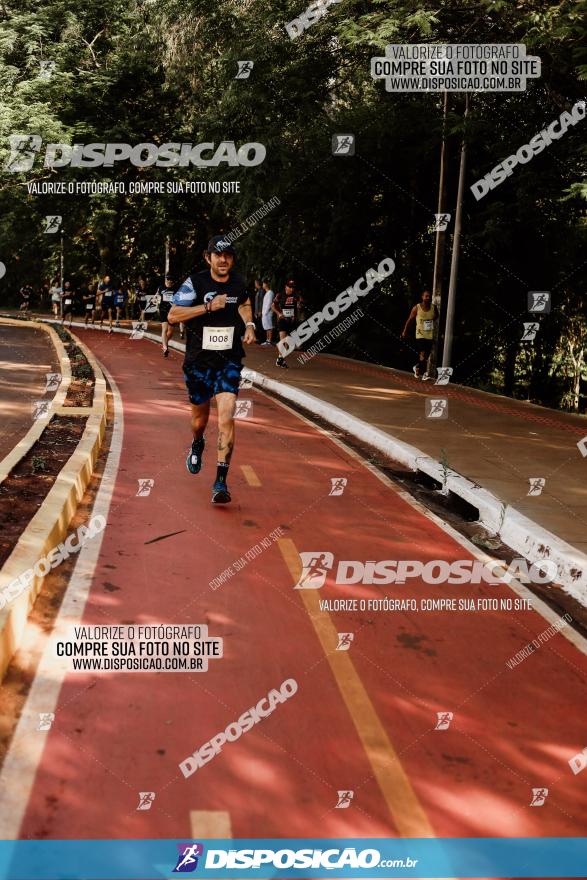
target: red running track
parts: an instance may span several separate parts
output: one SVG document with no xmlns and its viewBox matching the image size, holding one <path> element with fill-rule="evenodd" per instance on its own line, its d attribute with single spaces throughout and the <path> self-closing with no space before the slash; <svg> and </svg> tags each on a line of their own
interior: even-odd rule
<svg viewBox="0 0 587 880">
<path fill-rule="evenodd" d="M 507 586 L 335 586 L 330 576 L 322 590 L 296 590 L 286 555 L 292 551 L 330 551 L 337 560 L 470 559 L 470 553 L 438 524 L 316 428 L 257 391 L 245 390 L 240 396 L 254 401 L 251 416 L 238 422 L 237 443 L 229 480 L 234 502 L 223 508 L 212 508 L 209 494 L 215 471 L 215 423 L 211 423 L 203 472 L 194 478 L 183 464 L 189 441 L 189 413 L 177 353 L 165 361 L 154 344 L 88 331 L 82 337 L 119 384 L 124 410 L 123 448 L 108 521 L 83 623 L 205 623 L 224 640 L 225 658 L 211 662 L 208 673 L 124 673 L 70 674 L 65 678 L 20 832 L 24 838 L 170 838 L 191 835 L 190 811 L 228 813 L 233 837 L 350 837 L 432 833 L 438 836 L 582 836 L 587 799 L 583 777 L 572 773 L 568 762 L 584 745 L 585 656 L 560 633 L 513 670 L 505 662 L 550 625 L 536 611 L 466 612 L 319 612 L 315 605 L 320 598 L 516 597 Z M 288 678 L 298 681 L 298 693 L 186 780 L 177 764 Z M 285 537 L 213 591 L 208 584 L 252 546 L 279 527 Z M 349 653 L 323 650 L 333 632 L 355 633 Z M 139 790 L 157 793 L 150 811 L 137 811 Z M 550 789 L 544 807 L 530 807 L 533 787 Z M 350 809 L 336 809 L 338 790 L 355 791 Z M 345 494 L 330 497 L 331 478 L 347 477 Z M 156 480 L 149 497 L 136 497 L 139 478 Z M 448 730 L 435 730 L 438 711 L 455 713 Z M 261 485 L 249 486 L 240 466 L 251 467 Z"/>
</svg>

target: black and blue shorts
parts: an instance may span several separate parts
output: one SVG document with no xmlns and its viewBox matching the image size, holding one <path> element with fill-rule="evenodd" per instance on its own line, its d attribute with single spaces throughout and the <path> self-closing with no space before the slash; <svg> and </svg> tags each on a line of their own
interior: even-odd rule
<svg viewBox="0 0 587 880">
<path fill-rule="evenodd" d="M 207 402 L 213 397 L 220 393 L 227 393 L 238 394 L 242 369 L 242 364 L 230 361 L 220 366 L 208 367 L 199 367 L 194 364 L 184 364 L 184 375 L 190 401 L 193 405 L 199 405 Z"/>
</svg>

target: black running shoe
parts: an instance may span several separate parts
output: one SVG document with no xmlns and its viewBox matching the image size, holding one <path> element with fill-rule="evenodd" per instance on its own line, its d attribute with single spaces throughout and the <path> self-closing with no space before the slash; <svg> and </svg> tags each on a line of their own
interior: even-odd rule
<svg viewBox="0 0 587 880">
<path fill-rule="evenodd" d="M 225 504 L 231 502 L 231 495 L 225 482 L 221 480 L 217 480 L 212 487 L 212 503 L 217 504 Z"/>
<path fill-rule="evenodd" d="M 163 355 L 166 359 L 169 355 L 169 349 L 165 349 L 163 352 Z"/>
<path fill-rule="evenodd" d="M 202 465 L 202 458 L 205 445 L 205 441 L 202 437 L 199 441 L 194 440 L 186 459 L 186 467 L 191 474 L 197 474 L 200 472 Z"/>
<path fill-rule="evenodd" d="M 280 356 L 276 360 L 276 366 L 288 369 L 288 366 L 284 358 Z"/>
</svg>

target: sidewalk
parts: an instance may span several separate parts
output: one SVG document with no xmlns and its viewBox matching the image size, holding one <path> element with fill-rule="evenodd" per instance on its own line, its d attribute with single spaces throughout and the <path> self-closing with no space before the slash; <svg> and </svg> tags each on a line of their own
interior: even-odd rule
<svg viewBox="0 0 587 880">
<path fill-rule="evenodd" d="M 346 411 L 438 460 L 444 457 L 450 467 L 493 493 L 502 500 L 583 552 L 587 552 L 587 462 L 576 445 L 587 433 L 587 418 L 558 412 L 457 385 L 439 386 L 422 382 L 402 372 L 334 356 L 318 355 L 303 365 L 298 365 L 295 354 L 288 358 L 288 371 L 275 367 L 272 352 L 256 349 L 247 351 L 247 366 L 277 380 L 299 388 Z M 430 419 L 425 416 L 425 400 L 431 397 L 448 399 L 448 419 Z M 547 481 L 540 496 L 528 496 L 530 477 Z"/>
<path fill-rule="evenodd" d="M 587 417 L 566 414 L 457 385 L 439 386 L 422 382 L 403 372 L 329 355 L 319 355 L 300 365 L 295 354 L 288 358 L 289 370 L 275 367 L 273 351 L 255 348 L 247 356 L 246 366 L 295 390 L 283 394 L 294 402 L 296 393 L 305 392 L 321 403 L 308 407 L 320 415 L 320 405 L 333 406 L 381 432 L 379 437 L 389 441 L 389 454 L 413 469 L 418 468 L 440 480 L 443 465 L 452 471 L 447 487 L 480 509 L 480 519 L 501 534 L 502 540 L 530 562 L 549 559 L 558 566 L 560 584 L 585 607 L 587 602 L 587 461 L 576 444 L 587 435 Z M 425 408 L 428 397 L 448 399 L 448 418 L 428 419 Z M 335 412 L 324 416 L 351 433 L 355 433 L 355 425 L 346 426 L 344 414 Z M 531 481 L 539 478 L 545 481 L 541 493 L 529 496 Z"/>
</svg>

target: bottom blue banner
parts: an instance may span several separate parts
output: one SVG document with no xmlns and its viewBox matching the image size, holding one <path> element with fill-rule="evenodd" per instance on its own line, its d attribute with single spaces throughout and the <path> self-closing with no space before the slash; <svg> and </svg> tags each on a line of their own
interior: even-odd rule
<svg viewBox="0 0 587 880">
<path fill-rule="evenodd" d="M 123 840 L 0 841 L 0 879 L 5 880 L 158 880 L 183 874 L 213 878 L 324 878 L 514 878 L 587 877 L 587 838 L 366 839 L 360 839 Z"/>
</svg>

